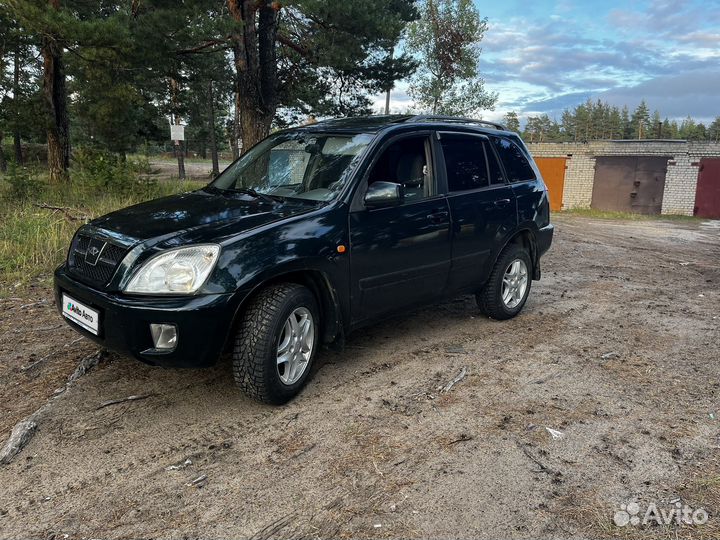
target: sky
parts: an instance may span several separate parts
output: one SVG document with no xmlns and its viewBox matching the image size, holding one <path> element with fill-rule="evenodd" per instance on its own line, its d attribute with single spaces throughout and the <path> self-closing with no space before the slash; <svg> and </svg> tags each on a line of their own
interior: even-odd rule
<svg viewBox="0 0 720 540">
<path fill-rule="evenodd" d="M 655 0 L 641 1 L 515 0 L 475 1 L 482 18 L 487 16 L 489 28 L 482 43 L 479 67 L 488 89 L 500 94 L 496 109 L 482 114 L 485 119 L 500 120 L 511 109 L 523 117 L 545 113 L 559 119 L 563 108 L 576 106 L 589 98 L 603 100 L 615 105 L 634 108 L 644 97 L 651 111 L 657 109 L 665 117 L 681 119 L 688 116 L 707 122 L 720 115 L 720 0 Z M 401 82 L 391 95 L 391 108 L 400 113 L 413 105 L 406 93 L 407 86 Z M 377 96 L 376 108 L 384 107 L 384 96 Z"/>
</svg>

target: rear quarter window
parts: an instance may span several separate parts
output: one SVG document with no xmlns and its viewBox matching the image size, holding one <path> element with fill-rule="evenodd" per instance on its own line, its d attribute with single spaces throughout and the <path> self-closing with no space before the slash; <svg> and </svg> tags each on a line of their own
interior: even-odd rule
<svg viewBox="0 0 720 540">
<path fill-rule="evenodd" d="M 518 145 L 507 139 L 499 137 L 492 137 L 492 140 L 505 170 L 507 177 L 510 182 L 520 182 L 536 179 L 535 174 L 526 155 Z"/>
</svg>

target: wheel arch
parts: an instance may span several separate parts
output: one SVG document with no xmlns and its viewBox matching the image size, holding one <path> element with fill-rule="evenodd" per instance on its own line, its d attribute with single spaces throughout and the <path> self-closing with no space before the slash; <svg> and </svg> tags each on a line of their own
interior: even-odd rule
<svg viewBox="0 0 720 540">
<path fill-rule="evenodd" d="M 533 273 L 532 280 L 540 280 L 540 270 L 537 240 L 534 230 L 528 226 L 515 231 L 512 235 L 511 234 L 499 250 L 495 254 L 493 261 L 493 267 L 502 253 L 509 245 L 519 245 L 525 248 L 530 255 L 533 267 L 532 271 Z"/>
<path fill-rule="evenodd" d="M 243 297 L 238 306 L 235 313 L 228 342 L 232 342 L 232 338 L 249 303 L 264 289 L 270 286 L 281 283 L 295 283 L 305 286 L 312 292 L 316 299 L 320 310 L 321 339 L 322 343 L 331 343 L 344 333 L 342 312 L 336 291 L 327 275 L 319 269 L 295 269 L 275 274 L 254 284 L 248 293 Z"/>
</svg>

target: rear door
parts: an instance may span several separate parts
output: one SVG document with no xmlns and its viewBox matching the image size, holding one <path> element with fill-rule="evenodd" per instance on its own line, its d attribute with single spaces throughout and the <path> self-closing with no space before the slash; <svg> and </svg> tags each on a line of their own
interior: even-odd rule
<svg viewBox="0 0 720 540">
<path fill-rule="evenodd" d="M 446 177 L 447 197 L 452 217 L 452 262 L 448 289 L 454 292 L 477 289 L 488 277 L 492 264 L 491 255 L 517 225 L 515 197 L 512 189 L 506 182 L 487 136 L 479 134 L 452 132 L 439 132 L 439 138 L 443 161 L 443 171 Z"/>
<path fill-rule="evenodd" d="M 538 179 L 531 165 L 529 153 L 521 147 L 522 143 L 519 138 L 509 137 L 491 136 L 494 150 L 499 158 L 516 199 L 518 224 L 523 225 L 539 221 L 543 223 L 549 221 L 549 205 L 547 191 L 543 182 Z"/>
</svg>

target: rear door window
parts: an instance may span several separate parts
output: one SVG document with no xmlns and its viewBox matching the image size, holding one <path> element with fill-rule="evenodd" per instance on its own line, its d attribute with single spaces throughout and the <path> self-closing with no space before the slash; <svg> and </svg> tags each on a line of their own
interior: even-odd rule
<svg viewBox="0 0 720 540">
<path fill-rule="evenodd" d="M 485 150 L 484 139 L 480 137 L 450 134 L 443 133 L 440 140 L 446 167 L 448 186 L 450 192 L 463 191 L 487 187 L 490 183 L 490 175 Z"/>
<path fill-rule="evenodd" d="M 510 182 L 521 182 L 535 179 L 535 175 L 524 152 L 520 149 L 518 145 L 507 139 L 499 137 L 492 137 L 493 144 L 497 152 L 504 167 L 507 177 Z"/>
</svg>

